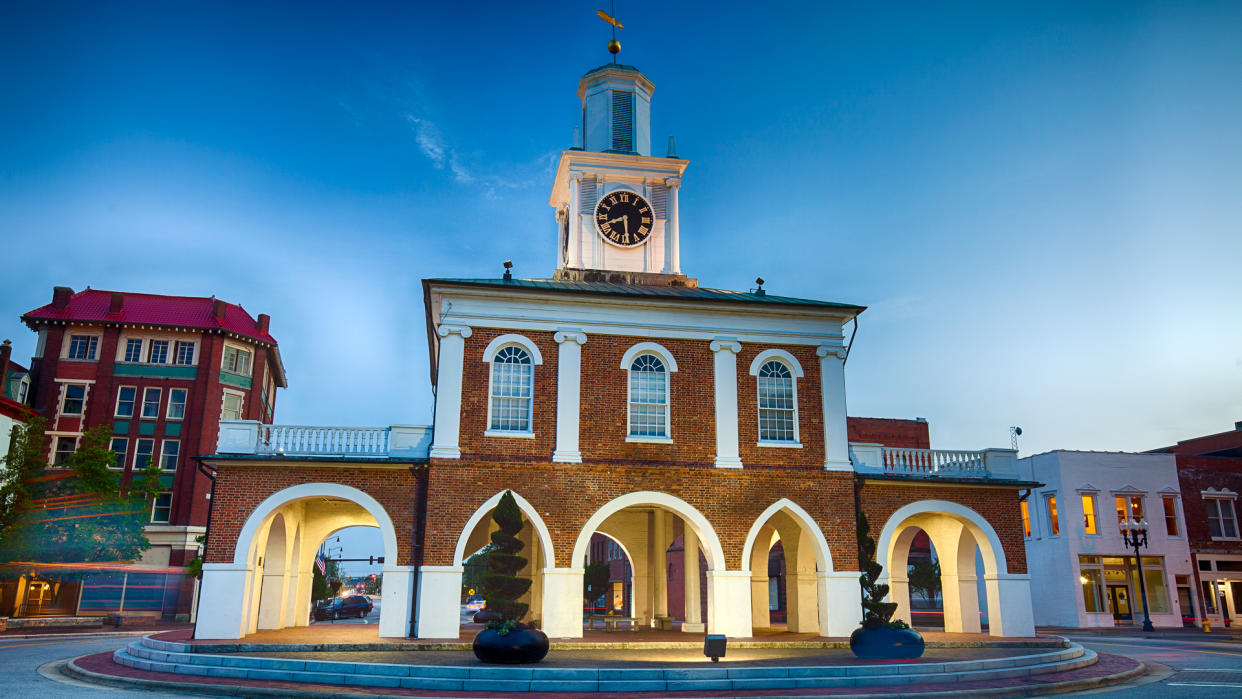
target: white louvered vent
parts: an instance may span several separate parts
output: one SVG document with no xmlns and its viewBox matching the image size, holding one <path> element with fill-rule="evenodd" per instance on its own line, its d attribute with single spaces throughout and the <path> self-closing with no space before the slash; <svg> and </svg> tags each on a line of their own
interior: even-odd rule
<svg viewBox="0 0 1242 699">
<path fill-rule="evenodd" d="M 665 187 L 658 184 L 650 188 L 650 200 L 656 219 L 667 219 L 667 213 L 666 203 L 667 191 Z"/>
<path fill-rule="evenodd" d="M 597 202 L 597 181 L 593 179 L 584 179 L 580 181 L 579 196 L 579 212 L 593 215 L 595 206 Z"/>
<path fill-rule="evenodd" d="M 634 114 L 633 93 L 613 90 L 612 95 L 612 128 L 611 149 L 615 151 L 630 152 L 634 151 Z"/>
</svg>

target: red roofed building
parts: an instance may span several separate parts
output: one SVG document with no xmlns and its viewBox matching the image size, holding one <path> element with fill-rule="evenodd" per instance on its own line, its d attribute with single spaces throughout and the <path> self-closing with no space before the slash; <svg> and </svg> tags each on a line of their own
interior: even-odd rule
<svg viewBox="0 0 1242 699">
<path fill-rule="evenodd" d="M 147 536 L 151 543 L 138 567 L 177 572 L 198 554 L 197 537 L 206 531 L 212 483 L 193 458 L 214 451 L 221 419 L 272 422 L 277 388 L 287 384 L 276 341 L 270 334 L 268 315 L 253 317 L 240 306 L 214 298 L 170 296 L 55 287 L 51 303 L 26 313 L 21 319 L 39 335 L 29 371 L 31 405 L 47 418 L 49 469 L 75 450 L 84 430 L 100 425 L 110 425 L 118 469 L 128 475 L 153 460 L 164 470 L 163 491 L 153 505 Z M 190 615 L 194 582 L 183 580 L 180 593 L 150 611 L 166 616 Z M 86 605 L 58 599 L 51 604 L 55 614 L 86 613 Z"/>
</svg>

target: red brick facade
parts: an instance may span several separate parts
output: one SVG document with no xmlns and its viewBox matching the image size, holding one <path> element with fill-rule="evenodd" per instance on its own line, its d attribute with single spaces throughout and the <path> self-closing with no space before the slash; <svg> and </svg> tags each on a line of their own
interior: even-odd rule
<svg viewBox="0 0 1242 699">
<path fill-rule="evenodd" d="M 1219 491 L 1227 489 L 1242 494 L 1242 458 L 1232 458 L 1176 455 L 1179 482 L 1187 537 L 1192 553 L 1224 553 L 1235 554 L 1242 553 L 1242 541 L 1213 541 L 1209 527 L 1208 514 L 1202 493 L 1210 488 Z M 1235 500 L 1235 517 L 1237 505 Z"/>
<path fill-rule="evenodd" d="M 930 448 L 929 424 L 925 421 L 897 419 L 848 417 L 847 422 L 848 437 L 850 442 L 880 444 L 891 447 L 926 449 Z"/>
</svg>

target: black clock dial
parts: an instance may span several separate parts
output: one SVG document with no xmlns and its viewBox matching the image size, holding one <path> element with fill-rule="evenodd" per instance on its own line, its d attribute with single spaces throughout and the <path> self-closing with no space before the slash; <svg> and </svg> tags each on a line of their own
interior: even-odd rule
<svg viewBox="0 0 1242 699">
<path fill-rule="evenodd" d="M 654 221 L 654 215 L 649 203 L 639 195 L 627 190 L 618 190 L 610 193 L 600 199 L 595 209 L 595 224 L 602 237 L 611 244 L 621 247 L 633 247 L 643 244 L 649 239 Z"/>
</svg>

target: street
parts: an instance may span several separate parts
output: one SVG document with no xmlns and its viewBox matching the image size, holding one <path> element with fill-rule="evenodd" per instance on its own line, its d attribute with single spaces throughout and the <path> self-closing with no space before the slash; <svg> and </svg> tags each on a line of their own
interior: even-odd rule
<svg viewBox="0 0 1242 699">
<path fill-rule="evenodd" d="M 5 669 L 6 695 L 18 697 L 87 697 L 91 698 L 136 697 L 149 697 L 161 694 L 136 690 L 131 691 L 89 685 L 58 674 L 55 664 L 78 656 L 117 649 L 133 641 L 138 636 L 130 635 L 110 636 L 67 636 L 63 638 L 47 637 L 25 639 L 0 637 L 0 666 Z"/>
<path fill-rule="evenodd" d="M 1101 637 L 1097 635 L 1068 635 L 1069 638 L 1096 652 L 1127 656 L 1147 663 L 1167 667 L 1152 666 L 1152 673 L 1135 683 L 1080 693 L 1086 695 L 1135 698 L 1140 697 L 1236 697 L 1242 695 L 1242 643 L 1211 642 L 1165 637 Z"/>
<path fill-rule="evenodd" d="M 381 597 L 377 596 L 369 596 L 373 604 L 373 609 L 366 617 L 362 618 L 352 617 L 335 620 L 312 621 L 311 625 L 336 624 L 378 624 L 379 620 L 382 601 Z"/>
</svg>

